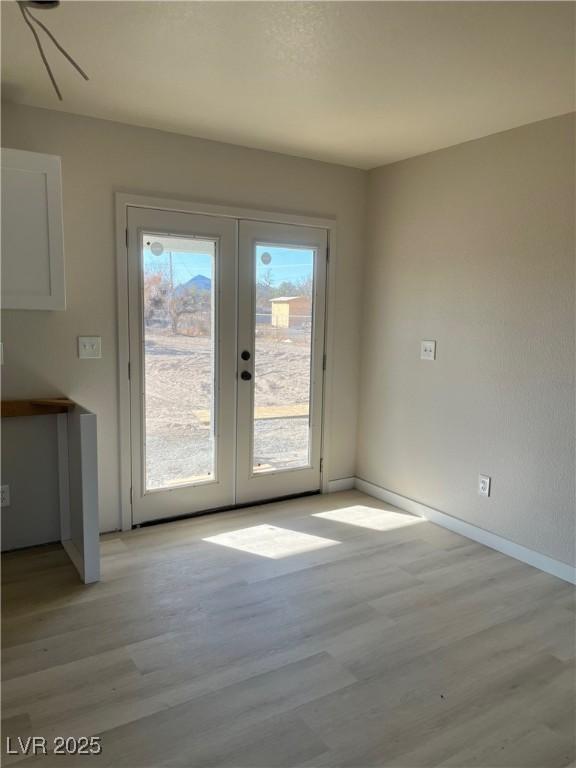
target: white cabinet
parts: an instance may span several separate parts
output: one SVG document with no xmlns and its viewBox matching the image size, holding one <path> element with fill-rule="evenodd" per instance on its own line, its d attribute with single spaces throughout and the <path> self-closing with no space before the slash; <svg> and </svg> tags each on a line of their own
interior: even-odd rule
<svg viewBox="0 0 576 768">
<path fill-rule="evenodd" d="M 2 148 L 2 309 L 65 310 L 65 290 L 62 207 L 61 168 L 60 157 L 25 151 Z"/>
</svg>

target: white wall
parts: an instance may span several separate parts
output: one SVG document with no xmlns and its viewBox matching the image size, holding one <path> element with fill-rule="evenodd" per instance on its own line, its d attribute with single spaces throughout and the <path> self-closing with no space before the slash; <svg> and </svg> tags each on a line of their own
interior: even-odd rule
<svg viewBox="0 0 576 768">
<path fill-rule="evenodd" d="M 369 259 L 365 271 L 363 337 L 357 476 L 564 562 L 574 563 L 575 512 L 574 205 L 574 115 L 533 124 L 378 169 L 370 173 Z M 420 339 L 438 340 L 437 362 L 419 361 Z M 493 477 L 492 498 L 480 498 L 475 491 L 479 472 Z"/>
<path fill-rule="evenodd" d="M 101 520 L 102 531 L 119 527 L 119 486 L 114 211 L 114 191 L 122 191 L 338 218 L 338 268 L 336 287 L 338 305 L 346 309 L 337 313 L 333 412 L 331 418 L 330 479 L 349 476 L 354 473 L 356 417 L 357 383 L 359 368 L 359 293 L 363 255 L 367 174 L 358 170 L 58 112 L 13 105 L 3 105 L 2 146 L 61 155 L 63 173 L 64 219 L 68 308 L 65 312 L 24 312 L 6 311 L 2 313 L 4 350 L 3 397 L 12 399 L 63 393 L 98 415 L 98 432 Z M 75 338 L 79 335 L 102 335 L 103 353 L 102 360 L 77 360 Z"/>
</svg>

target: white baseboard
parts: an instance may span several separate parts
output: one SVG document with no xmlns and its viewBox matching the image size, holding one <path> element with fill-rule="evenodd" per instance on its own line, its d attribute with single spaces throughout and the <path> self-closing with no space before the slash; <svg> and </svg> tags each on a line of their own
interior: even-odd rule
<svg viewBox="0 0 576 768">
<path fill-rule="evenodd" d="M 356 487 L 356 477 L 348 477 L 344 478 L 333 480 L 328 481 L 328 492 L 330 493 L 343 491 L 352 489 Z"/>
<path fill-rule="evenodd" d="M 538 569 L 570 583 L 576 584 L 576 569 L 567 564 L 544 555 L 466 522 L 383 488 L 360 478 L 355 478 L 355 487 L 359 490 L 380 500 L 395 506 L 405 511 L 421 517 L 463 536 L 530 565 Z"/>
</svg>

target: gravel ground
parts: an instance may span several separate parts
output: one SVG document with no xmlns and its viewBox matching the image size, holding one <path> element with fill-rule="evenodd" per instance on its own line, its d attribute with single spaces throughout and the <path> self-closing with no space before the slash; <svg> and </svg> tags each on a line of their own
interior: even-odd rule
<svg viewBox="0 0 576 768">
<path fill-rule="evenodd" d="M 209 461 L 212 454 L 212 437 L 207 418 L 212 398 L 212 356 L 209 339 L 173 335 L 167 332 L 146 329 L 146 424 L 147 488 L 156 488 L 188 481 L 193 477 L 206 476 L 212 471 Z M 255 403 L 257 407 L 268 407 L 307 404 L 308 398 L 309 364 L 308 347 L 303 344 L 259 338 L 257 343 Z M 255 460 L 257 464 L 288 467 L 306 464 L 308 417 L 300 417 L 259 419 L 256 423 L 254 439 Z"/>
</svg>

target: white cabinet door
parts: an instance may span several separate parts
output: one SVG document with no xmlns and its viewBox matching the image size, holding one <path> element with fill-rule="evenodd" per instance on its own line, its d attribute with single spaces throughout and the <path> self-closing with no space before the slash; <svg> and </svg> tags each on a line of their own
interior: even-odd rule
<svg viewBox="0 0 576 768">
<path fill-rule="evenodd" d="M 65 289 L 63 240 L 61 174 L 60 157 L 12 149 L 2 149 L 2 309 L 65 310 Z"/>
</svg>

